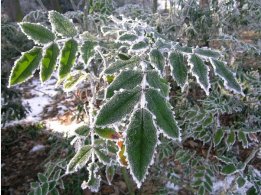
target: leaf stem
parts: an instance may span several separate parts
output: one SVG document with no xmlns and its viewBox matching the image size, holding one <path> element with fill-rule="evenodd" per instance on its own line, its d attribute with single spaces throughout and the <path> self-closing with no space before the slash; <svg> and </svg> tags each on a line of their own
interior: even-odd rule
<svg viewBox="0 0 261 195">
<path fill-rule="evenodd" d="M 128 175 L 125 167 L 122 167 L 121 170 L 122 174 L 128 189 L 130 195 L 135 195 L 134 190 Z"/>
</svg>

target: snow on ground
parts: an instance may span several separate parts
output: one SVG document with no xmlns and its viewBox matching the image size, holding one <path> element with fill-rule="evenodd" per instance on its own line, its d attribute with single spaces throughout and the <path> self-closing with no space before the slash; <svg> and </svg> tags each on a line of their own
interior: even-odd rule
<svg viewBox="0 0 261 195">
<path fill-rule="evenodd" d="M 37 79 L 32 80 L 32 82 L 25 86 L 21 87 L 23 93 L 27 93 L 26 97 L 22 101 L 24 105 L 29 105 L 31 112 L 27 114 L 27 116 L 25 119 L 12 121 L 6 124 L 5 127 L 20 124 L 32 123 L 43 122 L 46 124 L 46 128 L 54 132 L 61 133 L 65 136 L 72 136 L 75 129 L 84 124 L 73 121 L 70 123 L 63 124 L 58 118 L 51 118 L 44 120 L 42 119 L 43 113 L 44 108 L 54 102 L 54 98 L 58 93 L 60 91 L 55 88 L 55 85 L 57 81 L 54 77 L 43 84 Z M 62 115 L 68 111 L 67 107 L 63 105 L 63 102 L 59 102 L 56 106 L 59 111 L 57 114 Z"/>
</svg>

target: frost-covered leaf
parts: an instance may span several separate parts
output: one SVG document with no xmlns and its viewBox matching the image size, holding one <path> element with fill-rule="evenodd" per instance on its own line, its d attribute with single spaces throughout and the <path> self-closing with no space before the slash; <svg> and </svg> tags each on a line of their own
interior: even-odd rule
<svg viewBox="0 0 261 195">
<path fill-rule="evenodd" d="M 43 183 L 48 181 L 47 177 L 42 173 L 39 173 L 37 174 L 39 181 Z"/>
<path fill-rule="evenodd" d="M 182 89 L 183 90 L 186 84 L 187 80 L 187 70 L 186 66 L 184 62 L 184 58 L 182 54 L 180 53 L 175 52 L 171 52 L 169 56 L 169 60 L 171 69 L 171 73 L 174 78 L 175 79 L 177 83 Z"/>
<path fill-rule="evenodd" d="M 110 164 L 110 160 L 111 160 L 109 156 L 108 155 L 104 153 L 105 152 L 99 149 L 95 148 L 94 150 L 97 157 L 98 157 L 99 161 L 106 165 L 109 165 Z"/>
<path fill-rule="evenodd" d="M 80 149 L 70 161 L 68 165 L 67 164 L 67 168 L 66 172 L 68 173 L 75 172 L 85 166 L 90 157 L 92 153 L 92 147 L 89 145 L 85 145 Z"/>
<path fill-rule="evenodd" d="M 95 133 L 101 137 L 105 139 L 116 140 L 120 138 L 121 136 L 120 134 L 113 129 L 109 128 L 95 128 Z"/>
<path fill-rule="evenodd" d="M 157 129 L 155 128 L 153 120 L 151 114 L 145 109 L 140 109 L 135 112 L 131 118 L 130 123 L 127 129 L 126 149 L 128 162 L 129 162 L 131 174 L 133 175 L 138 186 L 139 189 L 143 181 L 148 171 L 148 168 L 152 161 L 156 146 L 157 142 Z"/>
<path fill-rule="evenodd" d="M 61 171 L 63 170 L 59 169 L 57 170 L 56 170 L 52 178 L 52 180 L 57 181 L 60 179 Z M 53 184 L 52 183 L 52 185 L 53 185 Z M 51 185 L 50 184 L 50 186 L 51 186 Z"/>
<path fill-rule="evenodd" d="M 77 31 L 73 23 L 66 17 L 59 13 L 55 11 L 50 11 L 49 14 L 49 20 L 52 26 L 52 29 L 59 35 L 66 37 L 73 37 L 77 35 Z"/>
<path fill-rule="evenodd" d="M 82 58 L 85 64 L 88 65 L 90 61 L 93 57 L 95 53 L 95 50 L 94 49 L 97 44 L 96 42 L 88 40 L 89 41 L 85 41 L 81 47 L 81 52 Z"/>
<path fill-rule="evenodd" d="M 90 163 L 88 167 L 89 175 L 88 181 L 83 181 L 83 182 L 81 186 L 82 190 L 83 189 L 89 188 L 92 192 L 98 192 L 100 185 L 101 179 L 99 175 L 97 175 L 97 173 L 99 169 L 98 165 L 95 163 Z"/>
<path fill-rule="evenodd" d="M 42 44 L 46 44 L 53 41 L 55 38 L 55 34 L 51 31 L 45 27 L 39 24 L 30 23 L 26 22 L 22 22 L 24 23 L 20 23 L 20 26 L 24 34 L 25 34 L 36 43 L 38 44 L 38 43 Z"/>
<path fill-rule="evenodd" d="M 119 121 L 132 111 L 134 107 L 140 98 L 141 92 L 140 88 L 138 87 L 135 88 L 131 90 L 126 90 L 122 92 L 120 92 L 114 95 L 101 109 L 97 117 L 96 124 L 96 125 L 101 126 L 103 126 L 115 123 L 115 122 Z"/>
<path fill-rule="evenodd" d="M 57 44 L 56 43 L 52 43 L 51 45 L 46 48 L 44 55 L 41 62 L 40 71 L 40 78 L 42 82 L 44 82 L 48 80 L 51 76 L 56 66 L 56 63 L 58 58 L 59 52 L 59 48 Z"/>
<path fill-rule="evenodd" d="M 174 113 L 171 110 L 170 106 L 166 101 L 166 100 L 160 93 L 160 92 L 154 89 L 147 89 L 145 93 L 147 104 L 148 109 L 154 114 L 156 118 L 156 122 L 159 127 L 163 132 L 163 133 L 169 137 L 176 139 L 180 139 L 180 130 L 178 126 L 174 117 Z"/>
<path fill-rule="evenodd" d="M 248 147 L 248 142 L 246 134 L 242 131 L 241 130 L 239 131 L 237 137 L 238 135 L 238 141 L 240 141 L 245 149 L 246 148 Z"/>
<path fill-rule="evenodd" d="M 222 168 L 221 173 L 225 174 L 226 175 L 232 174 L 236 172 L 237 170 L 235 165 L 233 164 L 229 164 L 227 165 L 226 165 Z"/>
<path fill-rule="evenodd" d="M 133 42 L 134 41 L 138 38 L 137 35 L 130 33 L 125 33 L 121 35 L 120 35 L 118 39 L 119 41 L 124 42 Z"/>
<path fill-rule="evenodd" d="M 105 74 L 112 74 L 119 71 L 120 70 L 126 68 L 132 68 L 136 66 L 140 61 L 140 58 L 137 56 L 133 56 L 135 57 L 132 57 L 128 60 L 118 60 L 113 63 L 105 70 Z"/>
<path fill-rule="evenodd" d="M 162 79 L 159 75 L 157 71 L 151 70 L 150 69 L 147 73 L 147 75 L 146 79 L 149 85 L 154 88 L 159 89 L 163 96 L 168 96 L 169 92 L 169 87 L 166 80 Z"/>
<path fill-rule="evenodd" d="M 74 64 L 76 57 L 77 49 L 78 45 L 76 41 L 73 39 L 71 39 L 66 42 L 62 50 L 62 54 L 60 59 L 59 72 L 59 79 L 62 80 L 70 73 L 71 69 Z"/>
<path fill-rule="evenodd" d="M 88 136 L 89 132 L 90 132 L 90 128 L 86 125 L 83 125 L 79 127 L 75 130 L 75 134 L 76 133 L 81 136 Z"/>
<path fill-rule="evenodd" d="M 106 174 L 106 178 L 110 186 L 112 183 L 111 183 L 115 174 L 115 167 L 112 165 L 107 165 L 106 168 L 105 172 Z"/>
<path fill-rule="evenodd" d="M 57 188 L 55 188 L 51 191 L 50 192 L 49 194 L 52 195 L 59 195 L 60 194 Z"/>
<path fill-rule="evenodd" d="M 49 191 L 49 186 L 48 182 L 44 182 L 46 183 L 43 183 L 41 187 L 42 189 L 42 195 L 47 195 Z"/>
<path fill-rule="evenodd" d="M 78 72 L 75 74 L 70 74 L 66 79 L 64 82 L 63 86 L 64 90 L 65 91 L 67 92 L 75 90 L 77 85 L 85 79 L 86 79 L 86 75 L 82 74 L 82 72 Z"/>
<path fill-rule="evenodd" d="M 129 60 L 131 57 L 128 55 L 124 53 L 118 53 L 118 57 L 122 60 Z"/>
<path fill-rule="evenodd" d="M 245 185 L 246 181 L 243 177 L 241 177 L 241 176 L 237 178 L 237 184 L 239 188 L 243 187 Z"/>
<path fill-rule="evenodd" d="M 215 71 L 215 74 L 222 78 L 224 80 L 224 84 L 226 88 L 235 92 L 238 93 L 242 94 L 242 90 L 240 86 L 236 80 L 235 76 L 226 66 L 222 61 L 214 60 L 216 59 L 210 59 L 211 63 Z"/>
<path fill-rule="evenodd" d="M 146 41 L 141 41 L 137 43 L 136 43 L 131 46 L 131 50 L 136 51 L 144 50 L 144 49 L 148 48 L 148 43 L 144 42 Z"/>
<path fill-rule="evenodd" d="M 152 49 L 149 54 L 151 64 L 162 74 L 164 70 L 165 62 L 164 56 L 162 54 L 158 49 Z"/>
<path fill-rule="evenodd" d="M 205 195 L 205 189 L 203 185 L 202 184 L 199 188 L 198 193 L 198 195 Z"/>
<path fill-rule="evenodd" d="M 113 96 L 115 90 L 116 91 L 117 91 L 121 89 L 132 89 L 136 87 L 136 86 L 141 84 L 143 76 L 142 72 L 137 70 L 124 70 L 126 71 L 122 71 L 114 80 L 107 89 L 106 98 L 109 98 Z"/>
<path fill-rule="evenodd" d="M 56 181 L 52 181 L 50 182 L 49 183 L 49 191 L 52 191 L 56 186 L 57 182 Z M 61 170 L 61 169 L 60 168 L 60 170 Z"/>
<path fill-rule="evenodd" d="M 195 53 L 202 56 L 214 58 L 218 58 L 220 57 L 220 53 L 219 52 L 208 49 L 198 48 L 197 47 L 194 51 Z"/>
<path fill-rule="evenodd" d="M 224 130 L 221 128 L 217 130 L 214 136 L 214 140 L 212 141 L 214 141 L 214 145 L 216 146 L 219 145 L 224 135 Z"/>
<path fill-rule="evenodd" d="M 235 133 L 236 132 L 232 131 L 228 134 L 226 141 L 227 145 L 230 146 L 234 144 L 236 139 L 235 137 Z"/>
<path fill-rule="evenodd" d="M 34 195 L 42 195 L 42 189 L 40 185 L 38 188 L 34 189 Z"/>
<path fill-rule="evenodd" d="M 39 64 L 42 57 L 42 49 L 38 47 L 34 47 L 34 48 L 22 54 L 22 56 L 16 61 L 14 66 L 12 69 L 11 74 L 9 80 L 9 86 L 13 86 L 14 85 L 19 84 L 31 78 L 34 72 L 37 68 Z"/>
<path fill-rule="evenodd" d="M 180 46 L 178 45 L 174 48 L 181 52 L 190 54 L 191 52 L 192 54 L 192 47 L 184 46 Z"/>
<path fill-rule="evenodd" d="M 201 88 L 203 88 L 207 95 L 209 95 L 209 88 L 210 88 L 208 72 L 209 70 L 208 68 L 204 63 L 197 55 L 193 54 L 189 59 L 190 63 L 189 63 L 192 67 L 192 75 L 196 77 L 197 82 L 200 84 Z"/>
</svg>

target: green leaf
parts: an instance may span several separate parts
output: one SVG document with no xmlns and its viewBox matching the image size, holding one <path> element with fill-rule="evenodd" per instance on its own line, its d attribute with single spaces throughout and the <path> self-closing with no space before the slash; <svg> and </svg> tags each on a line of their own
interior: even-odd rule
<svg viewBox="0 0 261 195">
<path fill-rule="evenodd" d="M 136 51 L 138 51 L 148 48 L 148 43 L 145 42 L 145 41 L 141 41 L 137 43 L 136 43 L 131 46 L 131 50 Z"/>
<path fill-rule="evenodd" d="M 77 43 L 74 39 L 69 39 L 65 44 L 62 50 L 62 53 L 60 61 L 59 70 L 59 79 L 62 80 L 69 74 L 74 63 L 76 58 L 77 48 L 78 44 Z"/>
<path fill-rule="evenodd" d="M 217 130 L 214 136 L 214 144 L 215 146 L 219 145 L 222 140 L 223 136 L 224 136 L 224 132 L 222 128 L 221 128 Z"/>
<path fill-rule="evenodd" d="M 236 81 L 234 73 L 231 72 L 225 65 L 222 61 L 214 60 L 216 59 L 211 59 L 210 61 L 215 71 L 216 76 L 217 75 L 224 80 L 224 85 L 226 89 L 233 91 L 233 92 L 242 94 L 243 93 L 241 88 L 237 81 Z"/>
<path fill-rule="evenodd" d="M 171 138 L 179 139 L 180 141 L 180 130 L 178 126 L 174 117 L 174 113 L 171 110 L 170 106 L 166 101 L 166 100 L 157 90 L 153 89 L 148 89 L 145 93 L 147 104 L 148 109 L 155 115 L 156 119 L 155 119 L 157 124 L 164 134 Z"/>
<path fill-rule="evenodd" d="M 160 71 L 161 75 L 163 73 L 165 65 L 165 61 L 164 57 L 161 52 L 157 49 L 152 49 L 149 54 L 151 64 L 159 71 Z"/>
<path fill-rule="evenodd" d="M 54 188 L 50 193 L 50 195 L 59 195 L 59 190 L 58 192 L 57 188 Z"/>
<path fill-rule="evenodd" d="M 34 195 L 42 195 L 42 189 L 40 185 L 39 187 L 34 190 Z"/>
<path fill-rule="evenodd" d="M 114 91 L 117 91 L 121 89 L 132 89 L 138 85 L 140 85 L 142 81 L 143 77 L 143 75 L 141 71 L 133 70 L 124 70 L 126 71 L 122 71 L 114 80 L 107 89 L 106 96 L 106 98 L 110 98 L 111 97 L 114 95 Z"/>
<path fill-rule="evenodd" d="M 128 60 L 118 60 L 110 65 L 105 71 L 105 74 L 112 74 L 119 71 L 119 70 L 127 68 L 132 68 L 137 65 L 140 61 L 140 58 L 137 56 L 133 56 L 135 57 L 132 57 Z"/>
<path fill-rule="evenodd" d="M 226 165 L 222 168 L 221 173 L 225 174 L 226 175 L 232 174 L 236 172 L 237 170 L 234 164 L 230 164 Z"/>
<path fill-rule="evenodd" d="M 141 88 L 137 87 L 131 90 L 126 90 L 122 92 L 120 92 L 114 95 L 101 109 L 97 117 L 96 124 L 96 125 L 101 126 L 103 126 L 115 123 L 115 122 L 119 121 L 132 111 L 134 107 L 137 103 L 140 98 L 141 94 Z"/>
<path fill-rule="evenodd" d="M 125 33 L 121 35 L 120 35 L 118 39 L 120 42 L 132 42 L 136 40 L 138 38 L 137 35 L 130 33 Z"/>
<path fill-rule="evenodd" d="M 110 186 L 112 183 L 111 183 L 115 174 L 115 167 L 113 166 L 106 166 L 106 171 L 105 169 L 106 177 L 107 180 Z"/>
<path fill-rule="evenodd" d="M 198 48 L 194 49 L 194 52 L 197 54 L 205 57 L 218 58 L 220 57 L 220 53 L 219 52 L 208 49 L 207 49 Z"/>
<path fill-rule="evenodd" d="M 80 149 L 70 161 L 68 165 L 67 164 L 67 168 L 66 172 L 68 173 L 75 172 L 85 166 L 90 157 L 92 153 L 92 147 L 89 145 L 85 145 Z"/>
<path fill-rule="evenodd" d="M 241 176 L 237 178 L 237 184 L 239 188 L 243 187 L 245 185 L 246 181 L 243 177 L 241 177 Z"/>
<path fill-rule="evenodd" d="M 106 165 L 109 165 L 110 164 L 110 160 L 111 160 L 109 156 L 108 155 L 104 153 L 105 152 L 96 148 L 94 150 L 97 157 L 98 157 L 99 161 Z"/>
<path fill-rule="evenodd" d="M 34 47 L 34 48 L 22 54 L 22 56 L 16 61 L 14 66 L 12 69 L 9 80 L 9 86 L 13 86 L 14 85 L 19 84 L 27 80 L 32 77 L 34 72 L 37 68 L 39 64 L 42 57 L 42 49 L 38 47 Z"/>
<path fill-rule="evenodd" d="M 90 132 L 90 128 L 86 125 L 83 125 L 79 127 L 75 130 L 75 134 L 76 133 L 81 136 L 88 136 L 89 132 Z"/>
<path fill-rule="evenodd" d="M 241 130 L 238 132 L 238 141 L 240 141 L 245 149 L 246 148 L 248 147 L 248 142 L 246 134 Z"/>
<path fill-rule="evenodd" d="M 42 82 L 44 82 L 48 80 L 51 76 L 55 68 L 57 60 L 59 53 L 59 48 L 57 44 L 56 43 L 52 43 L 51 45 L 46 48 L 44 55 L 41 62 L 40 71 L 40 78 Z"/>
<path fill-rule="evenodd" d="M 45 174 L 47 178 L 49 178 L 53 172 L 56 167 L 54 166 L 56 165 L 54 165 L 50 162 L 46 164 L 49 165 L 47 167 L 44 174 Z"/>
<path fill-rule="evenodd" d="M 204 186 L 201 185 L 199 188 L 198 193 L 198 195 L 205 195 L 205 190 Z"/>
<path fill-rule="evenodd" d="M 49 20 L 52 26 L 52 29 L 59 35 L 66 37 L 73 37 L 77 35 L 77 31 L 73 23 L 66 17 L 59 13 L 55 11 L 50 11 L 49 14 Z"/>
<path fill-rule="evenodd" d="M 61 169 L 57 169 L 59 170 L 56 170 L 52 178 L 53 180 L 58 181 L 60 179 Z M 53 185 L 53 184 L 52 183 L 52 185 Z"/>
<path fill-rule="evenodd" d="M 51 181 L 49 184 L 49 191 L 52 191 L 56 186 L 57 182 L 55 181 Z M 61 174 L 61 169 L 59 169 L 60 171 Z M 60 178 L 60 175 L 59 176 Z"/>
<path fill-rule="evenodd" d="M 105 139 L 116 140 L 120 138 L 121 137 L 120 134 L 113 129 L 109 128 L 95 128 L 95 133 L 99 136 Z"/>
<path fill-rule="evenodd" d="M 152 116 L 146 109 L 140 109 L 135 112 L 131 118 L 130 123 L 127 129 L 126 149 L 128 162 L 129 162 L 130 168 L 131 173 L 135 179 L 134 179 L 138 186 L 139 189 L 141 184 L 145 178 L 148 168 L 152 161 L 156 146 L 157 142 L 157 130 L 154 125 L 153 121 Z"/>
<path fill-rule="evenodd" d="M 197 55 L 193 54 L 189 59 L 192 70 L 192 75 L 196 77 L 197 82 L 200 84 L 201 88 L 203 88 L 207 95 L 209 95 L 209 90 L 210 86 L 209 82 L 209 78 L 208 74 L 209 70 L 207 66 L 204 63 Z"/>
<path fill-rule="evenodd" d="M 84 189 L 88 188 L 93 192 L 97 192 L 99 191 L 100 183 L 101 179 L 99 175 L 97 175 L 97 173 L 99 169 L 98 165 L 95 163 L 90 163 L 88 167 L 89 174 L 89 178 L 87 182 L 85 181 L 84 180 L 81 186 L 83 190 Z"/>
<path fill-rule="evenodd" d="M 32 182 L 31 181 L 30 186 L 32 189 L 37 188 L 39 187 L 39 183 L 37 182 Z"/>
<path fill-rule="evenodd" d="M 82 46 L 81 49 L 81 55 L 83 60 L 86 65 L 88 65 L 93 57 L 94 57 L 95 51 L 94 49 L 97 44 L 96 42 L 92 41 L 88 41 L 90 40 L 86 41 L 85 41 Z"/>
<path fill-rule="evenodd" d="M 180 52 L 187 54 L 193 53 L 192 52 L 192 47 L 182 46 L 177 45 L 175 48 L 176 49 Z"/>
<path fill-rule="evenodd" d="M 185 84 L 186 86 L 187 78 L 187 69 L 184 62 L 184 58 L 182 54 L 175 52 L 171 52 L 169 56 L 169 59 L 171 70 L 172 75 L 176 81 L 179 87 L 180 86 L 184 91 Z"/>
<path fill-rule="evenodd" d="M 226 141 L 227 145 L 229 146 L 234 144 L 236 139 L 235 140 L 235 135 L 234 131 L 231 131 L 228 135 Z"/>
<path fill-rule="evenodd" d="M 43 183 L 48 181 L 47 177 L 42 173 L 39 173 L 37 174 L 39 181 Z"/>
<path fill-rule="evenodd" d="M 45 183 L 41 186 L 42 188 L 42 195 L 47 195 L 49 191 L 49 184 L 47 182 Z"/>
<path fill-rule="evenodd" d="M 160 89 L 161 94 L 166 97 L 167 95 L 168 97 L 169 91 L 169 87 L 166 80 L 162 79 L 159 75 L 157 71 L 153 70 L 149 70 L 147 73 L 147 75 L 146 79 L 149 85 L 154 88 L 159 89 Z"/>
<path fill-rule="evenodd" d="M 87 78 L 87 75 L 84 74 L 80 71 L 74 74 L 71 74 L 68 76 L 64 82 L 63 87 L 65 92 L 67 92 L 75 90 L 77 85 L 85 79 Z"/>
<path fill-rule="evenodd" d="M 26 22 L 22 22 L 21 24 L 20 22 L 20 28 L 22 29 L 23 33 L 27 35 L 29 39 L 31 39 L 37 44 L 46 44 L 50 42 L 54 41 L 55 37 L 55 34 L 50 31 L 50 30 L 43 26 L 39 24 L 35 24 Z"/>
</svg>

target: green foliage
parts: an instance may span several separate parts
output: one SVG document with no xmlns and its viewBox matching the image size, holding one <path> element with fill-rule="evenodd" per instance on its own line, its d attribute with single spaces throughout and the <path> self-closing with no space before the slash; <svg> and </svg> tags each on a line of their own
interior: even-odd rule
<svg viewBox="0 0 261 195">
<path fill-rule="evenodd" d="M 139 109 L 135 111 L 131 119 L 131 123 L 129 125 L 127 129 L 127 135 L 128 139 L 126 141 L 126 150 L 131 173 L 136 181 L 139 187 L 147 174 L 148 168 L 151 163 L 152 162 L 157 142 L 157 130 L 153 123 L 152 115 L 145 109 Z"/>
<path fill-rule="evenodd" d="M 51 76 L 53 72 L 55 69 L 57 60 L 59 53 L 59 48 L 57 44 L 56 43 L 52 43 L 49 47 L 46 48 L 45 53 L 43 57 L 42 62 L 40 68 L 40 77 L 42 82 L 44 82 L 48 80 Z"/>
<path fill-rule="evenodd" d="M 76 54 L 78 49 L 78 43 L 73 39 L 69 39 L 65 44 L 62 50 L 62 52 L 59 67 L 59 79 L 62 80 L 69 74 L 71 69 L 74 64 L 76 58 Z"/>
<path fill-rule="evenodd" d="M 42 49 L 38 47 L 34 47 L 34 48 L 27 52 L 23 53 L 23 54 L 15 63 L 15 65 L 12 70 L 11 73 L 9 80 L 9 85 L 11 86 L 22 83 L 23 82 L 27 80 L 31 77 L 32 77 L 34 72 L 37 68 L 40 62 L 42 55 Z"/>
<path fill-rule="evenodd" d="M 91 156 L 92 152 L 92 146 L 88 145 L 86 145 L 82 147 L 71 160 L 68 165 L 67 168 L 66 172 L 68 173 L 77 171 L 78 170 L 85 166 Z"/>
<path fill-rule="evenodd" d="M 72 22 L 67 18 L 61 14 L 55 11 L 50 11 L 49 14 L 49 21 L 51 22 L 52 28 L 57 34 L 66 37 L 73 37 L 77 35 L 77 31 L 74 26 Z"/>
<path fill-rule="evenodd" d="M 184 62 L 184 58 L 182 54 L 176 52 L 172 52 L 169 57 L 170 64 L 172 69 L 172 75 L 179 86 L 180 86 L 183 90 L 185 86 L 187 81 L 187 69 Z"/>
<path fill-rule="evenodd" d="M 36 24 L 25 22 L 21 23 L 20 22 L 20 27 L 25 34 L 30 38 L 28 39 L 32 39 L 35 43 L 46 44 L 50 42 L 54 41 L 55 37 L 54 32 L 53 34 L 50 30 L 39 24 Z"/>
<path fill-rule="evenodd" d="M 97 117 L 96 124 L 96 125 L 101 126 L 109 125 L 119 121 L 127 114 L 131 113 L 139 99 L 141 95 L 141 88 L 137 87 L 131 90 L 124 90 L 123 92 L 119 92 L 114 95 L 101 109 Z"/>
<path fill-rule="evenodd" d="M 155 29 L 141 21 L 128 20 L 111 17 L 108 21 L 103 17 L 96 19 L 100 22 L 98 27 L 103 34 L 90 35 L 75 28 L 73 23 L 69 19 L 53 10 L 49 14 L 49 20 L 53 31 L 42 36 L 42 32 L 37 33 L 42 26 L 37 26 L 37 30 L 26 34 L 37 40 L 45 38 L 42 42 L 45 53 L 42 58 L 42 49 L 37 47 L 26 53 L 16 62 L 10 77 L 10 85 L 18 84 L 29 78 L 42 60 L 41 69 L 41 81 L 45 81 L 51 76 L 55 69 L 56 61 L 59 61 L 58 75 L 65 91 L 72 91 L 82 82 L 88 87 L 86 101 L 83 106 L 89 123 L 75 130 L 76 135 L 72 142 L 76 148 L 76 153 L 66 167 L 66 174 L 73 173 L 86 166 L 88 170 L 88 180 L 83 182 L 81 188 L 89 188 L 96 193 L 99 189 L 101 180 L 99 172 L 106 165 L 106 177 L 110 184 L 115 172 L 113 167 L 118 164 L 129 167 L 132 176 L 139 188 L 144 181 L 150 165 L 154 163 L 153 159 L 156 153 L 156 145 L 165 140 L 160 133 L 169 139 L 170 147 L 164 147 L 164 154 L 159 155 L 161 160 L 176 149 L 175 160 L 183 167 L 187 167 L 188 173 L 192 188 L 197 190 L 198 194 L 212 193 L 213 184 L 212 180 L 218 169 L 225 175 L 243 173 L 247 165 L 235 158 L 230 158 L 230 153 L 226 150 L 232 148 L 237 139 L 245 148 L 249 147 L 249 134 L 258 132 L 258 128 L 251 130 L 258 120 L 258 115 L 252 116 L 255 120 L 246 129 L 242 121 L 250 121 L 247 113 L 239 114 L 247 109 L 256 111 L 259 109 L 244 105 L 241 95 L 246 91 L 246 98 L 250 98 L 243 79 L 239 79 L 243 85 L 238 83 L 236 76 L 228 68 L 223 61 L 223 56 L 217 51 L 206 48 L 196 48 L 178 44 L 158 33 Z M 35 186 L 35 190 L 43 192 L 51 191 L 55 192 L 56 188 L 52 189 L 48 174 L 44 174 L 39 178 L 40 184 Z M 226 114 L 235 116 L 230 125 L 225 123 L 222 119 Z M 225 89 L 237 93 L 233 96 L 224 90 L 220 77 L 224 82 Z M 190 140 L 197 149 L 186 148 Z M 258 83 L 251 83 L 258 89 Z M 202 96 L 203 89 L 207 96 Z M 238 184 L 243 185 L 242 178 Z M 176 150 L 177 145 L 183 148 Z M 213 68 L 216 76 L 211 72 Z M 55 178 L 61 174 L 57 172 Z M 58 183 L 59 179 L 52 180 Z M 256 99 L 260 94 L 255 94 Z M 214 160 L 212 164 L 207 162 Z"/>
</svg>

